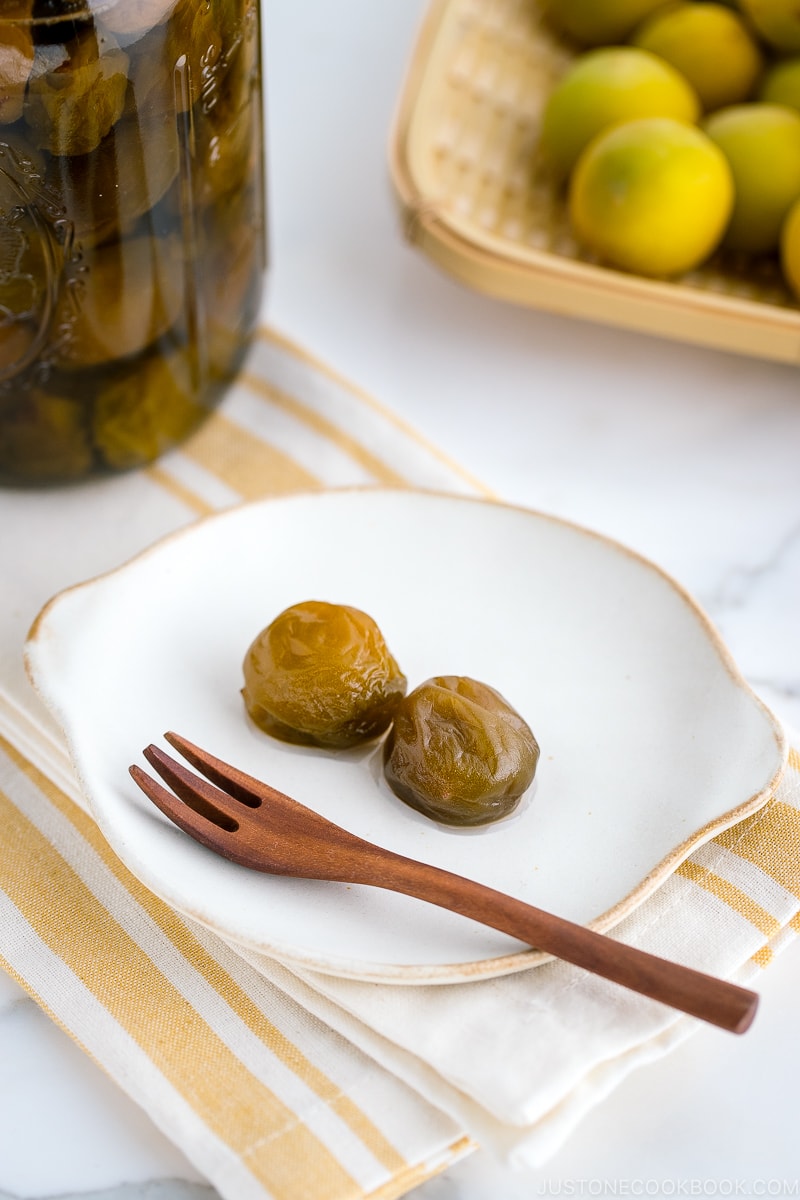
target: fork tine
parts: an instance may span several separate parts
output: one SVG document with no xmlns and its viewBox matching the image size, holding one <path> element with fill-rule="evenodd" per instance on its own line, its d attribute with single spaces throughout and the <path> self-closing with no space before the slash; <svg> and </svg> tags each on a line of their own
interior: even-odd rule
<svg viewBox="0 0 800 1200">
<path fill-rule="evenodd" d="M 137 764 L 129 767 L 130 775 L 148 798 L 175 824 L 194 839 L 219 853 L 223 852 L 220 844 L 226 832 L 234 832 L 208 820 L 205 816 L 185 804 L 145 772 Z"/>
<path fill-rule="evenodd" d="M 243 811 L 235 807 L 235 800 L 259 810 L 257 824 L 280 834 L 285 841 L 290 836 L 303 842 L 305 852 L 316 864 L 314 872 L 319 870 L 319 859 L 336 843 L 341 851 L 346 845 L 351 851 L 357 847 L 363 852 L 375 849 L 370 844 L 294 798 L 217 757 L 172 731 L 167 731 L 163 736 L 188 762 L 234 800 L 225 810 L 234 814 Z M 309 877 L 322 877 L 315 874 Z"/>
<path fill-rule="evenodd" d="M 169 731 L 164 734 L 164 739 L 211 782 L 219 785 L 229 795 L 252 807 L 260 807 L 265 801 L 280 806 L 287 803 L 294 810 L 300 809 L 308 813 L 312 812 L 299 802 L 267 784 L 214 756 L 176 733 Z"/>
<path fill-rule="evenodd" d="M 185 804 L 213 823 L 233 831 L 239 826 L 240 819 L 244 814 L 242 806 L 238 800 L 192 772 L 169 756 L 157 746 L 152 744 L 143 751 L 143 755 L 164 781 Z"/>
</svg>

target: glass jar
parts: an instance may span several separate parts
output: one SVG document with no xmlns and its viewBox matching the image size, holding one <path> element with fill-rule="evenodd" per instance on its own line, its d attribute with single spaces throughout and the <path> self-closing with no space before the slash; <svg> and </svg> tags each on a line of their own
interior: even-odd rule
<svg viewBox="0 0 800 1200">
<path fill-rule="evenodd" d="M 265 259 L 259 0 L 0 0 L 0 482 L 13 485 L 54 483 L 138 467 L 151 462 L 193 431 L 220 399 L 244 357 L 259 312 Z"/>
</svg>

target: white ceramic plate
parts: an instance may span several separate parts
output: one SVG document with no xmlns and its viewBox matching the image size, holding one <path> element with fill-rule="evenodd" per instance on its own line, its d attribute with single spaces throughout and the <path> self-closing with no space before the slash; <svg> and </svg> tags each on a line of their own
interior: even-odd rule
<svg viewBox="0 0 800 1200">
<path fill-rule="evenodd" d="M 269 782 L 369 840 L 471 877 L 597 929 L 607 930 L 643 900 L 694 847 L 763 804 L 784 766 L 785 744 L 779 725 L 742 680 L 708 621 L 681 589 L 653 565 L 611 541 L 557 519 L 485 501 L 392 490 L 354 490 L 275 499 L 230 510 L 172 536 L 114 572 L 61 594 L 40 615 L 26 649 L 30 677 L 63 726 L 94 817 L 120 858 L 155 894 L 227 938 L 299 965 L 347 977 L 394 982 L 454 982 L 508 973 L 543 961 L 544 956 L 499 933 L 415 900 L 369 888 L 268 877 L 234 865 L 194 843 L 151 806 L 127 775 L 144 746 L 170 728 Z M 395 798 L 381 777 L 379 744 L 339 753 L 289 746 L 269 738 L 248 722 L 240 694 L 242 658 L 252 638 L 286 606 L 310 598 L 355 605 L 375 617 L 412 687 L 434 674 L 465 674 L 494 685 L 526 717 L 543 748 L 537 779 L 515 814 L 494 826 L 462 832 L 433 823 Z"/>
</svg>

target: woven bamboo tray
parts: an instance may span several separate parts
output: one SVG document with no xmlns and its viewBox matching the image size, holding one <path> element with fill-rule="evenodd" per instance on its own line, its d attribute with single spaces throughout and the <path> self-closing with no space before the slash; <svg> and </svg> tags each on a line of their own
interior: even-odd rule
<svg viewBox="0 0 800 1200">
<path fill-rule="evenodd" d="M 783 284 L 777 262 L 734 263 L 720 256 L 676 282 L 653 281 L 603 267 L 579 249 L 571 235 L 563 203 L 537 162 L 538 127 L 545 98 L 575 52 L 559 41 L 542 20 L 538 0 L 433 0 L 420 32 L 398 108 L 390 145 L 390 167 L 408 238 L 439 265 L 468 286 L 515 303 L 786 363 L 800 360 L 800 309 Z"/>
</svg>

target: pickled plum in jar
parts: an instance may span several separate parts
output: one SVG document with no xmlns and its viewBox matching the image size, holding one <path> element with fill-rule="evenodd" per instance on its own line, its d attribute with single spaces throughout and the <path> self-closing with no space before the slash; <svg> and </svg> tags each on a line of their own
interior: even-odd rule
<svg viewBox="0 0 800 1200">
<path fill-rule="evenodd" d="M 191 434 L 218 403 L 242 362 L 259 316 L 265 256 L 259 13 L 257 0 L 114 0 L 101 6 L 89 0 L 5 0 L 0 15 L 0 483 L 54 483 L 143 466 Z"/>
</svg>

